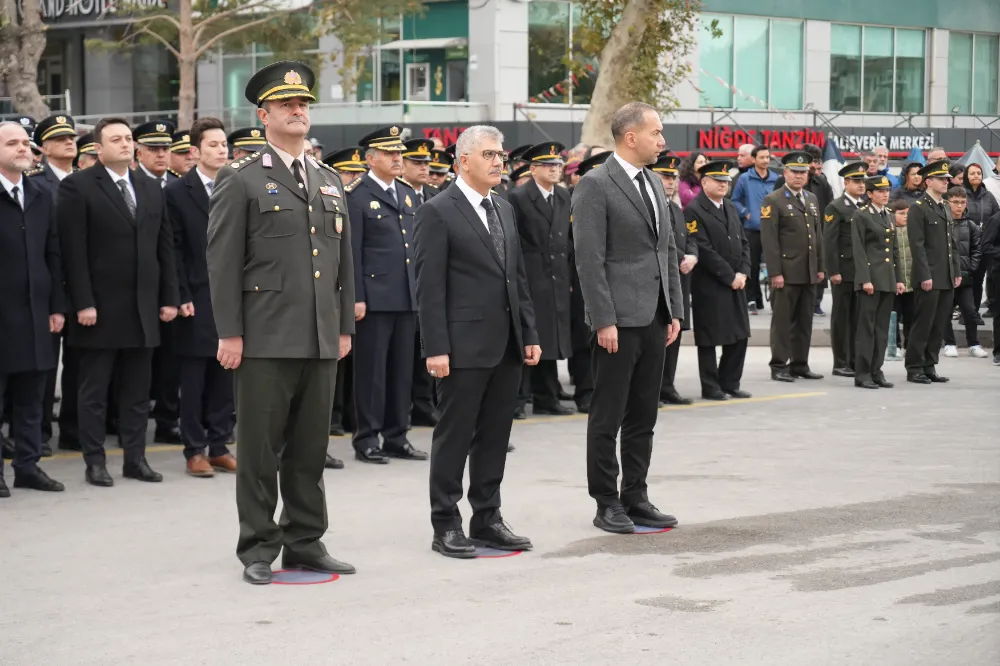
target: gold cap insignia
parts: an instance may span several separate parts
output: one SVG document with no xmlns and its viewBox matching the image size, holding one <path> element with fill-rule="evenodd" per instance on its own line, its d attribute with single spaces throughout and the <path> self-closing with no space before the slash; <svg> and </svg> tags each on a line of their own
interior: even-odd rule
<svg viewBox="0 0 1000 666">
<path fill-rule="evenodd" d="M 190 135 L 186 134 L 182 137 L 181 141 L 184 142 L 189 142 L 190 140 Z"/>
<path fill-rule="evenodd" d="M 56 123 L 63 124 L 67 122 L 67 118 L 64 116 L 58 116 L 55 118 L 56 122 Z"/>
<path fill-rule="evenodd" d="M 397 127 L 395 126 L 391 126 L 389 131 L 391 136 L 395 137 L 399 135 L 400 131 L 401 130 Z"/>
<path fill-rule="evenodd" d="M 288 85 L 303 85 L 303 82 L 301 76 L 296 70 L 291 70 L 285 74 L 284 79 L 284 83 Z"/>
<path fill-rule="evenodd" d="M 696 233 L 698 228 L 696 220 L 692 220 L 686 224 L 689 233 Z"/>
<path fill-rule="evenodd" d="M 670 162 L 668 163 L 668 167 L 672 169 L 676 168 L 677 161 L 676 158 L 671 158 Z"/>
<path fill-rule="evenodd" d="M 370 207 L 372 210 L 376 210 L 380 208 L 380 205 L 378 201 L 371 201 L 370 203 Z"/>
<path fill-rule="evenodd" d="M 165 124 L 160 123 L 155 126 L 155 130 L 158 132 L 165 132 L 167 128 Z"/>
<path fill-rule="evenodd" d="M 428 144 L 423 144 L 423 143 L 418 146 L 417 152 L 423 154 L 429 154 L 429 149 L 427 145 Z"/>
<path fill-rule="evenodd" d="M 556 155 L 556 149 L 554 145 L 550 145 L 550 155 Z"/>
<path fill-rule="evenodd" d="M 351 159 L 356 162 L 360 162 L 360 160 L 361 160 L 359 151 L 354 151 L 354 152 Z"/>
<path fill-rule="evenodd" d="M 250 136 L 254 138 L 259 138 L 261 134 L 260 130 L 256 129 L 252 129 L 250 132 Z"/>
<path fill-rule="evenodd" d="M 885 176 L 884 175 L 879 183 L 880 186 L 888 186 L 889 182 Z"/>
</svg>

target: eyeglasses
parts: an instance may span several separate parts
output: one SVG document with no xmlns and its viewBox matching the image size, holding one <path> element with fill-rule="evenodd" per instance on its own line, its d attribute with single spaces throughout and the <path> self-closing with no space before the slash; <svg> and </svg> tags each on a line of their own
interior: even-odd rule
<svg viewBox="0 0 1000 666">
<path fill-rule="evenodd" d="M 508 155 L 506 151 L 500 150 L 484 150 L 481 154 L 484 160 L 491 162 L 499 156 L 504 164 L 508 161 Z"/>
</svg>

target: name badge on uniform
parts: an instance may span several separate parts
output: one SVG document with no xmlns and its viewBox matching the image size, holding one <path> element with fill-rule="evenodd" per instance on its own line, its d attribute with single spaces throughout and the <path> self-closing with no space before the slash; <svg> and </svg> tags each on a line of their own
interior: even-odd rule
<svg viewBox="0 0 1000 666">
<path fill-rule="evenodd" d="M 321 186 L 320 189 L 321 194 L 337 197 L 340 197 L 340 192 L 336 187 L 332 186 Z"/>
</svg>

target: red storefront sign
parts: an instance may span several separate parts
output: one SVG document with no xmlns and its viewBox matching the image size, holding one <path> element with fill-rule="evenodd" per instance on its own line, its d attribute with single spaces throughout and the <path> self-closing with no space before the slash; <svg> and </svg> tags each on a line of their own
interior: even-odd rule
<svg viewBox="0 0 1000 666">
<path fill-rule="evenodd" d="M 467 128 L 463 126 L 459 127 L 449 127 L 439 126 L 437 127 L 426 127 L 422 129 L 425 139 L 431 139 L 438 138 L 447 146 L 456 143 L 458 136 Z"/>
<path fill-rule="evenodd" d="M 728 126 L 717 126 L 710 129 L 698 131 L 697 146 L 699 150 L 720 151 L 734 151 L 744 144 L 764 145 L 771 149 L 782 151 L 789 151 L 801 148 L 807 142 L 822 148 L 825 142 L 825 132 L 806 128 L 802 129 L 741 129 Z"/>
</svg>

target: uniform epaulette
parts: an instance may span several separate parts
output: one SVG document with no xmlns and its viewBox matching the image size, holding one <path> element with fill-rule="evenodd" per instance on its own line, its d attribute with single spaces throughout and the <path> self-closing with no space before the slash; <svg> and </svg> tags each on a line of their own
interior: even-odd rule
<svg viewBox="0 0 1000 666">
<path fill-rule="evenodd" d="M 238 170 L 241 170 L 242 168 L 255 161 L 260 157 L 261 152 L 255 152 L 250 155 L 230 163 L 231 168 Z"/>
<path fill-rule="evenodd" d="M 415 189 L 412 184 L 411 184 L 401 176 L 397 176 L 396 180 L 407 186 L 412 188 Z"/>
<path fill-rule="evenodd" d="M 923 204 L 922 203 L 922 199 L 919 199 L 915 202 L 919 205 Z"/>
<path fill-rule="evenodd" d="M 344 190 L 349 193 L 358 187 L 363 180 L 363 178 L 356 178 L 355 180 L 345 186 L 344 185 Z"/>
<path fill-rule="evenodd" d="M 323 162 L 314 158 L 310 157 L 309 159 L 312 164 L 317 168 L 321 168 L 329 171 L 336 174 L 337 172 L 335 169 Z"/>
<path fill-rule="evenodd" d="M 36 176 L 45 173 L 45 166 L 39 166 L 37 167 L 23 172 L 23 175 L 27 177 Z"/>
<path fill-rule="evenodd" d="M 182 176 L 181 174 L 170 168 L 169 169 L 168 167 L 167 172 L 173 175 L 178 178 L 181 178 Z"/>
</svg>

